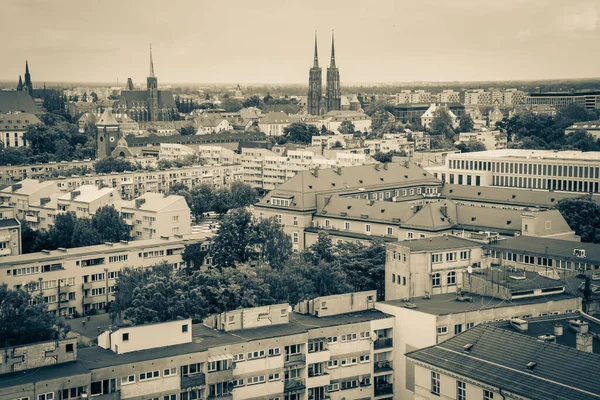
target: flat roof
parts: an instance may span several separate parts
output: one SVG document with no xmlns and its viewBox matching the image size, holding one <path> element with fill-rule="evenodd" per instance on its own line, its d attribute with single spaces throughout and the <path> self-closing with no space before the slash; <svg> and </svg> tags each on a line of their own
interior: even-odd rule
<svg viewBox="0 0 600 400">
<path fill-rule="evenodd" d="M 586 161 L 600 161 L 600 152 L 594 151 L 586 152 L 570 150 L 563 151 L 545 150 L 508 149 L 498 149 L 478 152 L 462 153 L 455 153 L 447 156 L 452 159 L 456 158 L 463 159 L 471 159 L 484 160 L 488 161 L 495 158 L 513 158 L 517 161 L 523 161 L 527 160 L 533 162 L 547 160 L 561 160 Z"/>
<path fill-rule="evenodd" d="M 30 369 L 23 371 L 14 372 L 0 375 L 0 389 L 5 388 L 29 384 L 33 384 L 41 381 L 65 378 L 80 375 L 89 374 L 90 370 L 77 361 L 76 361 L 47 366 L 35 369 Z"/>
<path fill-rule="evenodd" d="M 517 253 L 528 253 L 546 257 L 553 257 L 574 262 L 600 264 L 600 245 L 598 244 L 580 242 L 565 240 L 527 236 L 521 236 L 512 238 L 502 239 L 496 243 L 485 245 L 484 248 L 495 250 L 505 250 Z M 585 250 L 585 255 L 581 257 L 575 256 L 575 250 Z"/>
<path fill-rule="evenodd" d="M 434 237 L 410 240 L 403 241 L 399 241 L 398 244 L 409 248 L 413 252 L 445 250 L 476 247 L 481 247 L 480 243 L 470 240 L 450 235 L 445 236 L 438 236 Z"/>
<path fill-rule="evenodd" d="M 474 269 L 472 276 L 480 278 L 509 289 L 510 293 L 540 289 L 565 288 L 565 283 L 559 280 L 552 279 L 541 275 L 536 272 L 524 270 L 520 270 L 514 271 L 509 268 L 503 267 L 494 267 L 496 268 Z"/>
<path fill-rule="evenodd" d="M 516 299 L 509 301 L 496 298 L 469 293 L 468 295 L 472 298 L 473 302 L 456 301 L 457 295 L 455 292 L 446 294 L 432 295 L 430 299 L 424 299 L 420 297 L 411 299 L 410 302 L 418 306 L 413 310 L 435 315 L 445 315 L 475 311 L 486 310 L 503 307 L 510 307 L 524 305 L 544 303 L 550 300 L 555 301 L 573 299 L 577 297 L 566 293 L 551 295 L 543 297 Z M 386 304 L 402 307 L 407 303 L 400 300 L 393 300 L 384 302 Z"/>
</svg>

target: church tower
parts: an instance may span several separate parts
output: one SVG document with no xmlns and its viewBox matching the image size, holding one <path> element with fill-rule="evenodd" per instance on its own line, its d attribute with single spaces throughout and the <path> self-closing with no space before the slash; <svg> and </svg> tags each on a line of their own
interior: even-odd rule
<svg viewBox="0 0 600 400">
<path fill-rule="evenodd" d="M 23 91 L 23 84 L 21 75 L 19 75 L 19 80 L 17 88 L 17 91 Z"/>
<path fill-rule="evenodd" d="M 322 88 L 322 70 L 319 66 L 318 60 L 317 35 L 315 31 L 315 37 L 314 60 L 313 66 L 310 70 L 309 75 L 309 84 L 307 106 L 308 104 L 308 113 L 315 116 L 321 114 Z"/>
<path fill-rule="evenodd" d="M 25 83 L 24 84 L 23 90 L 27 92 L 31 97 L 33 94 L 33 87 L 32 85 L 31 78 L 28 65 L 28 61 L 26 59 Z"/>
<path fill-rule="evenodd" d="M 152 60 L 151 44 L 150 47 L 150 71 L 149 76 L 147 79 L 148 103 L 148 117 L 149 121 L 158 121 L 158 98 L 157 79 L 154 74 L 153 59 Z"/>
<path fill-rule="evenodd" d="M 339 70 L 336 66 L 335 59 L 334 40 L 334 36 L 332 31 L 332 39 L 331 58 L 330 65 L 327 70 L 326 97 L 327 111 L 337 111 L 341 110 L 341 96 L 340 79 Z"/>
</svg>

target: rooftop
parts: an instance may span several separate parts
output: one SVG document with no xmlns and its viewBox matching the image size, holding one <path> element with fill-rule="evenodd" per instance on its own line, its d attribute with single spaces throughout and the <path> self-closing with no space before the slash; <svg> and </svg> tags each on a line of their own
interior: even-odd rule
<svg viewBox="0 0 600 400">
<path fill-rule="evenodd" d="M 6 114 L 0 114 L 0 130 L 25 130 L 31 125 L 37 124 L 41 124 L 41 122 L 37 116 L 31 113 L 10 113 Z"/>
<path fill-rule="evenodd" d="M 521 161 L 525 159 L 529 159 L 533 161 L 538 160 L 574 160 L 579 162 L 592 161 L 596 162 L 600 160 L 600 152 L 586 152 L 570 150 L 566 151 L 517 149 L 499 149 L 479 152 L 463 153 L 457 153 L 449 156 L 452 158 L 486 160 L 501 158 L 512 158 L 516 161 Z"/>
<path fill-rule="evenodd" d="M 17 112 L 24 112 L 39 115 L 42 113 L 31 96 L 27 92 L 21 91 L 8 91 L 0 90 L 0 113 Z"/>
<path fill-rule="evenodd" d="M 162 210 L 168 208 L 168 211 L 175 211 L 178 209 L 184 209 L 189 208 L 183 196 L 175 195 L 170 195 L 166 196 L 160 193 L 156 193 L 148 192 L 131 201 L 125 203 L 122 207 L 130 209 L 137 209 L 157 212 Z M 178 208 L 174 208 L 179 203 L 180 203 Z M 137 201 L 143 199 L 143 203 Z M 139 207 L 135 205 L 141 203 Z"/>
<path fill-rule="evenodd" d="M 449 236 L 440 236 L 413 240 L 399 241 L 398 244 L 402 246 L 407 247 L 413 252 L 434 251 L 480 247 L 481 244 L 470 240 L 448 235 Z"/>
<path fill-rule="evenodd" d="M 69 362 L 48 366 L 36 369 L 16 372 L 0 375 L 0 389 L 34 383 L 46 380 L 60 379 L 64 381 L 70 377 L 81 375 L 89 374 L 89 370 L 83 364 L 76 362 Z"/>
<path fill-rule="evenodd" d="M 551 316 L 538 317 L 527 319 L 528 327 L 525 332 L 519 331 L 521 333 L 536 338 L 546 335 L 554 335 L 557 344 L 567 346 L 572 348 L 576 348 L 576 332 L 570 328 L 569 320 L 581 320 L 588 323 L 589 330 L 594 336 L 592 344 L 593 346 L 593 353 L 600 354 L 600 320 L 580 312 L 575 312 L 570 314 L 563 314 Z M 507 330 L 516 331 L 509 321 L 498 321 L 490 324 Z M 555 335 L 555 330 L 557 326 L 563 327 L 561 335 Z"/>
<path fill-rule="evenodd" d="M 60 201 L 73 201 L 81 203 L 90 203 L 110 193 L 117 193 L 117 190 L 111 187 L 104 187 L 100 188 L 95 185 L 83 185 L 73 191 L 64 194 L 57 199 Z"/>
<path fill-rule="evenodd" d="M 417 306 L 414 310 L 434 315 L 447 315 L 493 309 L 503 307 L 512 307 L 522 305 L 526 305 L 544 303 L 550 299 L 553 301 L 557 301 L 576 298 L 569 294 L 557 294 L 539 298 L 539 297 L 515 299 L 509 301 L 496 298 L 469 293 L 468 295 L 473 301 L 458 301 L 456 292 L 446 294 L 432 295 L 430 299 L 426 299 L 419 297 L 413 298 L 409 301 Z M 392 300 L 384 302 L 387 304 L 403 307 L 406 303 L 400 300 Z"/>
<path fill-rule="evenodd" d="M 585 263 L 600 264 L 600 245 L 596 244 L 571 241 L 565 240 L 525 236 L 510 238 L 499 240 L 497 243 L 486 245 L 485 248 L 499 250 L 507 250 L 518 253 L 522 253 L 538 255 L 546 257 L 553 257 L 570 261 Z M 584 253 L 577 251 L 575 250 L 584 250 Z"/>
<path fill-rule="evenodd" d="M 600 355 L 578 351 L 569 347 L 550 343 L 541 342 L 532 337 L 490 325 L 479 325 L 437 345 L 407 353 L 407 357 L 469 378 L 532 400 L 569 400 L 600 399 L 600 371 L 597 367 L 600 363 Z M 464 347 L 471 345 L 467 352 Z"/>
<path fill-rule="evenodd" d="M 39 181 L 36 179 L 25 179 L 17 183 L 7 187 L 1 190 L 2 193 L 26 195 L 30 195 L 35 193 L 39 191 L 54 186 L 58 192 L 58 189 L 56 185 L 56 181 Z"/>
<path fill-rule="evenodd" d="M 475 276 L 506 288 L 511 292 L 520 292 L 538 289 L 564 288 L 565 284 L 559 280 L 549 278 L 532 271 L 522 270 L 518 270 L 504 267 L 495 267 L 497 268 L 473 269 L 473 276 Z"/>
<path fill-rule="evenodd" d="M 571 130 L 575 129 L 590 130 L 600 130 L 600 120 L 595 120 L 597 121 L 591 121 L 577 122 L 567 128 L 567 129 Z"/>
</svg>

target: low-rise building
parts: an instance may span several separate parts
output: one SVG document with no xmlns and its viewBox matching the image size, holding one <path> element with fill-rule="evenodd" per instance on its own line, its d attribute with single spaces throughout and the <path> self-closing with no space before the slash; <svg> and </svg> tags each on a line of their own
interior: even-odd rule
<svg viewBox="0 0 600 400">
<path fill-rule="evenodd" d="M 191 216 L 190 209 L 184 197 L 177 195 L 165 195 L 157 193 L 144 193 L 139 197 L 122 205 L 120 209 L 121 214 L 125 221 L 131 228 L 131 237 L 142 240 L 175 235 L 186 235 L 190 234 L 191 226 Z"/>
<path fill-rule="evenodd" d="M 0 256 L 20 255 L 22 251 L 22 236 L 21 223 L 15 216 L 15 210 L 11 207 L 4 207 L 0 206 Z"/>
<path fill-rule="evenodd" d="M 26 179 L 14 184 L 5 188 L 0 191 L 0 204 L 7 206 L 14 207 L 16 211 L 16 218 L 25 219 L 25 216 L 30 204 L 34 204 L 40 201 L 40 199 L 48 196 L 51 194 L 59 191 L 56 181 L 39 181 L 35 179 Z"/>
<path fill-rule="evenodd" d="M 464 144 L 468 146 L 474 143 L 479 143 L 485 146 L 485 150 L 490 150 L 503 149 L 507 148 L 507 135 L 499 131 L 492 131 L 482 130 L 475 132 L 461 132 L 459 135 L 459 144 Z"/>
<path fill-rule="evenodd" d="M 81 314 L 92 310 L 103 311 L 109 302 L 114 299 L 114 287 L 120 270 L 126 267 L 139 268 L 146 268 L 162 263 L 169 263 L 175 270 L 186 267 L 181 257 L 186 245 L 199 243 L 208 245 L 212 232 L 186 236 L 179 235 L 131 242 L 109 243 L 93 246 L 56 250 L 9 256 L 0 258 L 0 270 L 3 277 L 2 282 L 15 289 L 26 289 L 41 294 L 48 306 L 48 311 L 63 315 Z"/>
<path fill-rule="evenodd" d="M 339 129 L 343 122 L 347 121 L 353 124 L 355 132 L 369 132 L 371 129 L 371 118 L 363 112 L 359 111 L 330 111 L 322 117 L 321 125 L 326 127 L 326 129 L 337 134 L 341 133 Z"/>
<path fill-rule="evenodd" d="M 264 133 L 268 136 L 280 136 L 284 134 L 284 129 L 292 123 L 292 121 L 289 116 L 284 112 L 281 111 L 277 112 L 272 112 L 265 114 L 261 116 L 258 122 L 258 127 L 260 131 Z"/>
<path fill-rule="evenodd" d="M 10 184 L 21 181 L 25 179 L 33 179 L 37 180 L 50 178 L 54 176 L 70 176 L 83 170 L 87 170 L 92 171 L 95 161 L 87 160 L 88 161 L 56 162 L 21 165 L 14 165 L 0 166 L 0 181 L 6 184 Z"/>
<path fill-rule="evenodd" d="M 194 121 L 198 129 L 197 130 L 196 135 L 202 135 L 219 133 L 219 132 L 232 130 L 234 128 L 229 121 L 225 118 L 218 115 L 212 115 L 210 114 L 205 116 L 196 118 Z"/>
<path fill-rule="evenodd" d="M 0 113 L 0 141 L 4 148 L 15 147 L 26 147 L 27 144 L 23 137 L 23 135 L 31 125 L 41 124 L 41 122 L 36 115 L 29 113 L 8 113 L 6 114 Z"/>
<path fill-rule="evenodd" d="M 577 122 L 565 129 L 565 135 L 577 131 L 585 131 L 596 139 L 600 139 L 600 119 L 595 121 L 591 121 Z"/>
<path fill-rule="evenodd" d="M 579 351 L 490 325 L 483 325 L 474 328 L 440 344 L 418 350 L 408 350 L 407 355 L 407 387 L 410 395 L 417 399 L 442 398 L 459 400 L 473 398 L 488 400 L 498 398 L 514 398 L 534 400 L 585 399 L 600 399 L 600 373 L 596 367 L 600 360 L 600 355 Z"/>
<path fill-rule="evenodd" d="M 431 126 L 432 122 L 438 111 L 438 109 L 444 109 L 448 114 L 451 120 L 452 126 L 457 126 L 458 117 L 452 111 L 452 110 L 445 105 L 439 105 L 434 103 L 430 105 L 428 109 L 420 116 L 421 123 L 423 127 L 427 129 Z"/>
</svg>

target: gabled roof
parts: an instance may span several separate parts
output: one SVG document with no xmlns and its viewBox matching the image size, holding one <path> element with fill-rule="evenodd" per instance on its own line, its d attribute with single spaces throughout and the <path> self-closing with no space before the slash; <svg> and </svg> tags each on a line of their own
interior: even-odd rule
<svg viewBox="0 0 600 400">
<path fill-rule="evenodd" d="M 166 196 L 159 193 L 148 192 L 140 196 L 136 199 L 128 202 L 123 205 L 123 208 L 132 209 L 137 209 L 158 212 L 167 209 L 170 211 L 174 211 L 184 209 L 189 209 L 184 197 L 177 195 L 170 195 Z M 143 198 L 144 202 L 138 207 L 136 207 L 136 201 Z"/>
<path fill-rule="evenodd" d="M 63 201 L 73 201 L 81 203 L 90 203 L 112 192 L 117 193 L 117 190 L 111 187 L 107 187 L 99 188 L 95 185 L 83 185 L 78 188 L 72 192 L 66 193 L 59 197 L 58 200 Z M 75 195 L 72 193 L 79 192 L 79 194 Z"/>
<path fill-rule="evenodd" d="M 42 123 L 39 118 L 35 115 L 30 113 L 11 113 L 9 114 L 0 114 L 0 130 L 16 130 L 25 131 L 31 125 L 40 124 Z"/>
<path fill-rule="evenodd" d="M 266 114 L 263 114 L 259 121 L 259 124 L 287 124 L 291 123 L 289 116 L 285 113 L 281 111 L 277 112 L 270 112 Z"/>
<path fill-rule="evenodd" d="M 21 91 L 4 91 L 0 90 L 0 113 L 17 112 L 25 112 L 38 115 L 42 114 L 41 110 L 38 108 L 33 99 L 27 92 Z"/>
<path fill-rule="evenodd" d="M 271 206 L 271 198 L 279 195 L 294 196 L 294 200 L 288 209 L 303 210 L 315 210 L 317 205 L 316 200 L 317 195 L 328 194 L 354 194 L 367 193 L 371 191 L 411 186 L 418 184 L 438 185 L 439 181 L 420 167 L 410 162 L 408 163 L 391 163 L 383 165 L 379 164 L 339 168 L 335 169 L 325 169 L 314 171 L 304 171 L 300 172 L 268 194 L 261 200 L 257 206 Z"/>
<path fill-rule="evenodd" d="M 539 341 L 535 338 L 490 325 L 479 325 L 439 344 L 407 353 L 408 358 L 457 374 L 532 400 L 571 400 L 600 399 L 600 355 L 578 351 L 570 347 Z M 470 346 L 469 350 L 465 352 L 465 346 Z"/>
<path fill-rule="evenodd" d="M 110 108 L 106 108 L 100 118 L 96 124 L 96 125 L 103 126 L 117 126 L 119 125 L 117 121 L 113 115 L 111 110 Z"/>
</svg>

